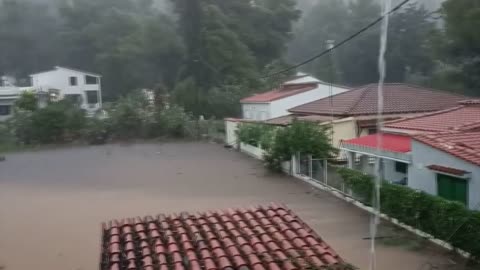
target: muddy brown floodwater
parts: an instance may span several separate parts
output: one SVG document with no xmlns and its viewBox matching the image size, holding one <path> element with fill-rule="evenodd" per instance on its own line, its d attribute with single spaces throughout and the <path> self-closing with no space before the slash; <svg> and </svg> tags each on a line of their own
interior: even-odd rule
<svg viewBox="0 0 480 270">
<path fill-rule="evenodd" d="M 259 162 L 244 155 L 214 144 L 202 143 L 166 143 L 160 144 L 110 145 L 93 147 L 62 149 L 27 153 L 9 154 L 5 162 L 0 162 L 0 266 L 7 270 L 47 269 L 52 270 L 75 270 L 98 269 L 100 246 L 100 222 L 110 219 L 180 211 L 194 211 L 252 205 L 271 202 L 285 203 L 306 221 L 345 259 L 361 269 L 368 269 L 369 248 L 368 235 L 368 214 L 324 192 L 317 190 L 290 177 L 268 174 Z M 378 269 L 398 270 L 417 269 L 426 262 L 445 267 L 451 262 L 445 251 L 428 245 L 414 249 L 399 245 L 380 245 L 378 251 Z"/>
</svg>

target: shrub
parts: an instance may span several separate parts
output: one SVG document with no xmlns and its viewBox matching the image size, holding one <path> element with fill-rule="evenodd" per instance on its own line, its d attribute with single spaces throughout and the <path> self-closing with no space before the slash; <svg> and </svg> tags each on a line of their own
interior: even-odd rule
<svg viewBox="0 0 480 270">
<path fill-rule="evenodd" d="M 146 124 L 144 123 L 150 122 L 148 118 L 152 116 L 152 114 L 148 112 L 148 103 L 144 95 L 136 92 L 121 98 L 108 109 L 109 119 L 111 123 L 111 129 L 114 136 L 121 139 L 128 139 L 142 137 L 145 130 Z"/>
<path fill-rule="evenodd" d="M 480 212 L 467 209 L 461 203 L 446 200 L 442 198 L 414 190 L 408 187 L 392 184 L 384 181 L 380 192 L 381 206 L 381 212 L 402 222 L 430 234 L 436 238 L 449 242 L 454 247 L 471 253 L 473 259 L 480 259 Z M 343 178 L 347 186 L 364 202 L 370 202 L 372 197 L 373 183 L 373 177 L 354 170 L 342 168 L 338 172 Z"/>
<path fill-rule="evenodd" d="M 191 116 L 187 113 L 185 111 L 182 107 L 176 105 L 172 105 L 164 109 L 157 113 L 157 127 L 160 133 L 160 135 L 174 137 L 186 137 L 190 134 L 187 131 L 187 125 L 190 120 L 191 122 Z"/>
<path fill-rule="evenodd" d="M 315 123 L 294 120 L 288 127 L 280 128 L 272 135 L 268 135 L 273 139 L 266 149 L 265 160 L 269 168 L 278 170 L 281 166 L 281 162 L 290 160 L 292 156 L 299 152 L 318 158 L 329 158 L 335 155 L 338 151 L 331 144 L 328 134 L 328 128 L 319 125 Z"/>
<path fill-rule="evenodd" d="M 111 136 L 111 128 L 107 119 L 95 118 L 89 118 L 84 133 L 84 138 L 88 144 L 96 145 L 105 144 Z"/>
<path fill-rule="evenodd" d="M 36 96 L 35 93 L 29 92 L 23 92 L 17 100 L 16 99 L 15 105 L 18 109 L 22 110 L 31 111 L 35 111 L 37 108 L 38 101 Z"/>
<path fill-rule="evenodd" d="M 86 122 L 85 112 L 77 107 L 66 101 L 48 104 L 45 108 L 37 109 L 33 111 L 22 110 L 16 109 L 14 116 L 9 121 L 9 126 L 15 135 L 19 143 L 27 144 L 44 143 L 56 143 L 74 140 L 80 137 L 85 126 Z"/>
<path fill-rule="evenodd" d="M 12 118 L 7 121 L 7 125 L 16 138 L 16 142 L 22 144 L 32 144 L 34 139 L 32 120 L 32 112 L 28 111 L 20 110 L 16 110 Z"/>
<path fill-rule="evenodd" d="M 239 127 L 237 131 L 237 135 L 238 141 L 255 146 L 259 146 L 260 143 L 263 135 L 266 131 L 268 128 L 268 126 L 262 124 L 244 123 L 239 126 Z"/>
</svg>

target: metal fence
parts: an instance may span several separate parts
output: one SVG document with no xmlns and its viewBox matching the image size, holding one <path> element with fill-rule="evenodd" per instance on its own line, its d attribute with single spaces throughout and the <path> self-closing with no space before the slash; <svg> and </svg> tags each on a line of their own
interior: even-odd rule
<svg viewBox="0 0 480 270">
<path fill-rule="evenodd" d="M 307 177 L 313 180 L 343 193 L 349 193 L 345 185 L 342 177 L 337 173 L 337 169 L 346 166 L 345 162 L 338 160 L 332 159 L 334 160 L 316 159 L 311 156 L 300 153 L 297 154 L 295 159 L 297 164 L 296 169 L 297 167 L 296 173 L 302 176 Z"/>
</svg>

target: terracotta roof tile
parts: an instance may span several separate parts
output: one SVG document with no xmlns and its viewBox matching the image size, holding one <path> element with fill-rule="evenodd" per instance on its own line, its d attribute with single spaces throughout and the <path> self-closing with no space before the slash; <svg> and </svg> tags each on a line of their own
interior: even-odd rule
<svg viewBox="0 0 480 270">
<path fill-rule="evenodd" d="M 432 170 L 445 173 L 459 176 L 463 176 L 469 172 L 466 171 L 457 169 L 449 167 L 438 165 L 430 165 L 426 167 Z"/>
<path fill-rule="evenodd" d="M 454 94 L 407 84 L 385 84 L 384 89 L 384 114 L 391 114 L 435 111 L 451 107 L 456 106 L 459 101 L 467 99 L 466 97 Z M 293 113 L 306 114 L 315 114 L 341 116 L 369 115 L 377 113 L 377 104 L 378 100 L 377 91 L 377 84 L 370 84 L 342 93 L 335 95 L 331 98 L 329 97 L 318 100 L 288 110 Z"/>
<path fill-rule="evenodd" d="M 310 84 L 289 85 L 281 87 L 270 91 L 258 94 L 245 98 L 240 101 L 242 103 L 265 103 L 281 99 L 302 93 L 313 90 L 317 88 L 317 84 L 308 83 Z"/>
<path fill-rule="evenodd" d="M 408 136 L 399 135 L 395 134 L 384 133 L 380 134 L 374 134 L 352 139 L 342 141 L 343 146 L 349 145 L 353 145 L 371 148 L 373 149 L 377 148 L 380 135 L 381 137 L 381 141 L 382 145 L 379 147 L 383 150 L 394 152 L 402 153 L 406 153 L 411 151 L 411 138 Z"/>
<path fill-rule="evenodd" d="M 457 131 L 455 132 L 443 132 L 439 133 L 418 135 L 413 137 L 413 139 L 420 142 L 450 154 L 454 156 L 469 162 L 480 166 L 480 131 L 472 131 L 468 132 L 464 131 Z"/>
<path fill-rule="evenodd" d="M 460 106 L 459 106 L 427 114 L 389 122 L 384 125 L 387 128 L 403 129 L 430 132 L 456 130 L 465 130 L 474 129 L 480 127 L 480 100 L 467 100 L 460 102 Z"/>
<path fill-rule="evenodd" d="M 224 211 L 201 213 L 194 215 L 187 214 L 166 216 L 160 214 L 155 220 L 151 217 L 113 221 L 103 224 L 103 239 L 100 269 L 105 270 L 146 269 L 177 270 L 227 270 L 242 269 L 259 270 L 266 269 L 275 270 L 298 269 L 308 269 L 321 266 L 334 266 L 343 269 L 344 262 L 335 252 L 291 211 L 283 206 L 273 204 L 269 206 L 244 209 L 231 209 Z"/>
</svg>

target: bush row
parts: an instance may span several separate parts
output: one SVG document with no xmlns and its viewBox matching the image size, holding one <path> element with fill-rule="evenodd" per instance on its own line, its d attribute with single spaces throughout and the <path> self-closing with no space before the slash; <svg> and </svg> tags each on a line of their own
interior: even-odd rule
<svg viewBox="0 0 480 270">
<path fill-rule="evenodd" d="M 120 99 L 114 103 L 105 104 L 105 111 L 101 114 L 91 117 L 87 117 L 84 110 L 80 109 L 77 105 L 65 100 L 58 102 L 52 102 L 41 108 L 37 107 L 35 99 L 31 100 L 31 94 L 24 94 L 17 102 L 14 115 L 7 123 L 7 129 L 17 144 L 24 145 L 62 143 L 76 141 L 85 141 L 92 144 L 99 144 L 104 143 L 110 139 L 145 139 L 161 137 L 180 138 L 199 138 L 204 134 L 210 134 L 220 129 L 216 121 L 210 120 L 195 121 L 192 116 L 181 107 L 175 105 L 165 106 L 158 106 L 148 103 L 143 95 L 135 93 Z"/>
<path fill-rule="evenodd" d="M 480 257 L 480 212 L 467 209 L 460 203 L 446 200 L 440 197 L 414 190 L 408 187 L 393 184 L 383 181 L 380 194 L 381 208 L 381 212 L 406 224 L 416 228 L 433 236 L 449 243 L 455 248 L 461 249 L 471 254 L 473 259 L 478 260 Z M 343 178 L 347 187 L 349 187 L 357 198 L 369 205 L 373 198 L 374 180 L 372 176 L 353 170 L 342 168 L 338 172 Z"/>
</svg>

